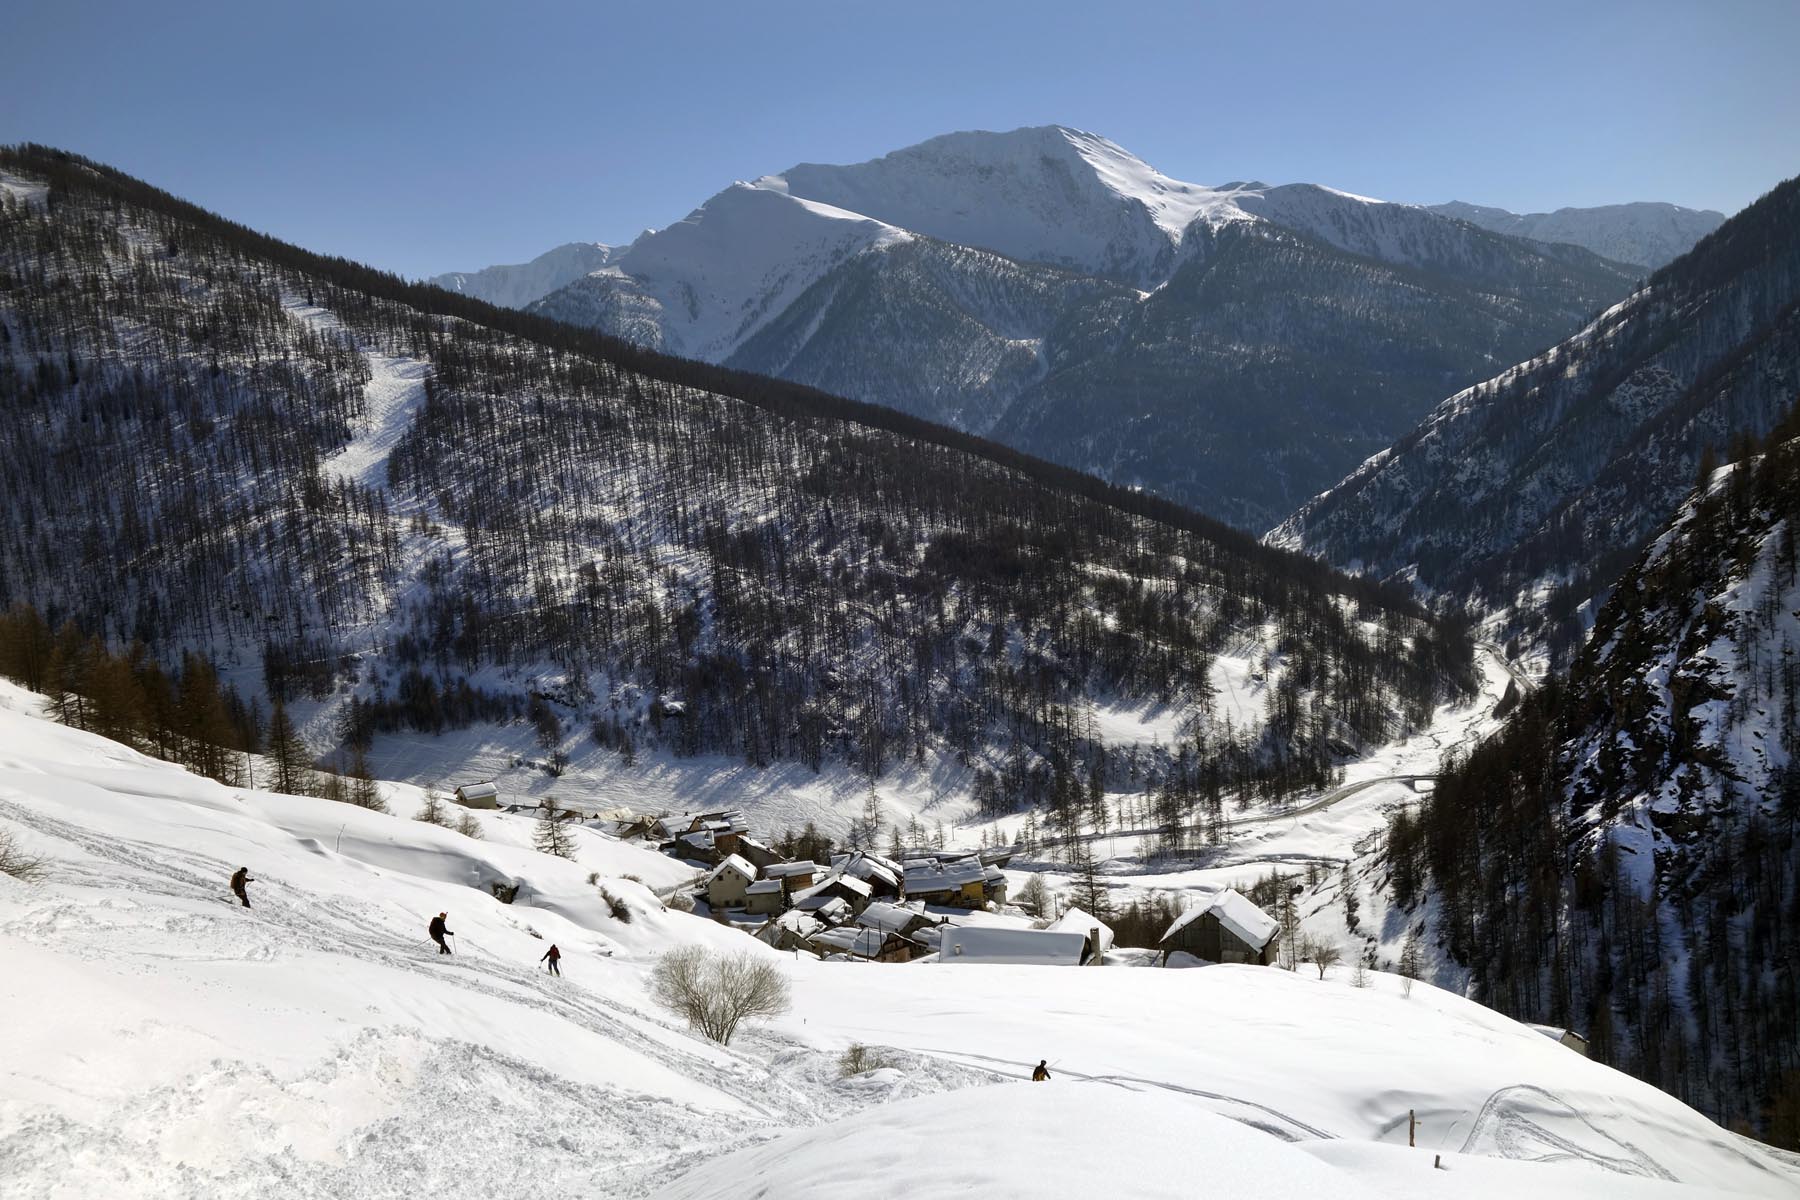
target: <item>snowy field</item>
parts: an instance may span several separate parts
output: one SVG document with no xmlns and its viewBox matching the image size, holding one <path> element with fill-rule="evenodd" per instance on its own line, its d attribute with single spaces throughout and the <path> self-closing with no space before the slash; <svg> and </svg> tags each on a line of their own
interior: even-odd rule
<svg viewBox="0 0 1800 1200">
<path fill-rule="evenodd" d="M 1795 1169 L 1655 1090 L 1575 1055 L 1529 1029 L 1442 991 L 1375 974 L 1371 986 L 1251 966 L 1182 970 L 835 964 L 780 956 L 736 932 L 663 907 L 649 889 L 685 867 L 585 831 L 575 863 L 530 851 L 517 818 L 485 813 L 482 841 L 405 819 L 410 791 L 389 787 L 398 816 L 218 785 L 35 716 L 37 698 L 0 687 L 0 828 L 49 862 L 43 882 L 0 882 L 0 1197 L 770 1196 L 1188 1196 L 1200 1188 L 1234 1196 L 1794 1196 Z M 659 953 L 689 943 L 747 951 L 779 965 L 793 984 L 794 1010 L 724 1049 L 698 1039 L 649 1003 L 646 976 Z M 836 1056 L 853 1040 L 880 1047 L 894 1065 L 840 1080 Z M 437 956 L 423 926 L 447 911 L 456 955 Z M 225 880 L 237 865 L 250 867 L 252 909 L 236 906 Z M 564 978 L 546 977 L 535 964 L 551 941 L 564 950 Z M 1040 1057 L 1052 1061 L 1050 1085 L 1017 1083 Z M 511 906 L 491 895 L 494 880 L 522 885 Z M 1405 1147 L 1407 1110 L 1419 1118 L 1419 1148 Z"/>
</svg>

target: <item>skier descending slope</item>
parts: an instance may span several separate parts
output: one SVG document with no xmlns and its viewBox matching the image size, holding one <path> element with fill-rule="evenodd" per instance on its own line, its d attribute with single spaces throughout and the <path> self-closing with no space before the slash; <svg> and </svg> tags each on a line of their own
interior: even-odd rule
<svg viewBox="0 0 1800 1200">
<path fill-rule="evenodd" d="M 1033 1071 L 1031 1078 L 1033 1082 L 1044 1081 L 1048 1081 L 1051 1077 L 1047 1067 L 1047 1060 L 1040 1060 L 1040 1062 Z"/>
<path fill-rule="evenodd" d="M 240 901 L 243 907 L 247 908 L 251 907 L 247 897 L 247 883 L 255 881 L 253 877 L 249 876 L 247 867 L 239 867 L 230 878 L 230 888 Z"/>
<path fill-rule="evenodd" d="M 560 976 L 559 960 L 561 956 L 560 951 L 556 945 L 552 944 L 546 953 L 539 961 L 547 963 L 547 969 L 549 973 Z"/>
<path fill-rule="evenodd" d="M 429 924 L 428 932 L 432 940 L 438 945 L 440 955 L 448 955 L 452 953 L 445 941 L 447 936 L 454 936 L 454 933 L 446 928 L 446 921 L 447 913 L 440 912 Z"/>
</svg>

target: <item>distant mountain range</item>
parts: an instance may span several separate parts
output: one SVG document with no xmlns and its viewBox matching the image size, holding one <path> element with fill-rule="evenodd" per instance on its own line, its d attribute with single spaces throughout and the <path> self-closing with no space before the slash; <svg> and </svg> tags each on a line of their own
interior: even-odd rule
<svg viewBox="0 0 1800 1200">
<path fill-rule="evenodd" d="M 1107 139 L 1061 126 L 996 133 L 952 133 L 856 166 L 805 165 L 725 189 L 681 221 L 608 253 L 605 264 L 534 301 L 533 311 L 602 330 L 657 350 L 772 375 L 930 418 L 1262 530 L 1412 426 L 1438 399 L 1554 342 L 1626 292 L 1640 271 L 1576 246 L 1504 236 L 1423 208 L 1387 203 L 1312 184 L 1192 184 L 1169 178 Z"/>
<path fill-rule="evenodd" d="M 608 265 L 615 248 L 599 243 L 572 242 L 559 246 L 522 264 L 498 265 L 471 272 L 452 272 L 433 277 L 427 281 L 449 290 L 504 307 L 523 307 L 589 273 Z"/>
<path fill-rule="evenodd" d="M 1574 244 L 1618 262 L 1655 269 L 1680 256 L 1726 221 L 1724 214 L 1711 210 L 1697 210 L 1664 203 L 1645 202 L 1582 208 L 1564 208 L 1548 213 L 1517 214 L 1501 209 L 1456 201 L 1430 207 L 1432 211 L 1472 223 L 1490 231 L 1547 242 Z"/>
<path fill-rule="evenodd" d="M 1513 630 L 1566 649 L 1581 636 L 1580 607 L 1605 591 L 1681 500 L 1710 446 L 1723 451 L 1734 438 L 1766 434 L 1800 397 L 1800 178 L 1783 183 L 1652 277 L 1643 289 L 1553 349 L 1445 400 L 1422 425 L 1298 511 L 1270 539 L 1382 578 L 1407 580 L 1425 591 L 1514 612 Z"/>
</svg>

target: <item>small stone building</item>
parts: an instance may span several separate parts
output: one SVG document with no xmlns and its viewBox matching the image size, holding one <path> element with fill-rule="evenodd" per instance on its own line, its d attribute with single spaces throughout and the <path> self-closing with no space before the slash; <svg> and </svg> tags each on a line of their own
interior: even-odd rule
<svg viewBox="0 0 1800 1200">
<path fill-rule="evenodd" d="M 497 809 L 500 803 L 497 783 L 490 781 L 459 786 L 454 791 L 453 795 L 456 802 L 464 807 L 480 809 Z"/>
<path fill-rule="evenodd" d="M 745 905 L 747 913 L 758 915 L 773 915 L 781 913 L 787 906 L 787 897 L 782 881 L 778 879 L 763 879 L 750 884 L 745 890 Z"/>
<path fill-rule="evenodd" d="M 730 855 L 723 859 L 704 879 L 705 891 L 709 906 L 715 909 L 742 907 L 747 904 L 749 887 L 756 882 L 756 869 L 738 855 Z"/>
</svg>

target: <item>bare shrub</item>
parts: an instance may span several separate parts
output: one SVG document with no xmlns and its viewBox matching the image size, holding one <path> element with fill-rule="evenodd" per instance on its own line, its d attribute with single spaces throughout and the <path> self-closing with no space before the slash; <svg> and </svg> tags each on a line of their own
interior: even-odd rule
<svg viewBox="0 0 1800 1200">
<path fill-rule="evenodd" d="M 27 852 L 20 847 L 15 837 L 8 831 L 0 830 L 0 872 L 26 882 L 33 882 L 44 878 L 48 872 L 48 860 Z"/>
<path fill-rule="evenodd" d="M 459 833 L 474 840 L 481 840 L 484 836 L 480 820 L 465 808 L 458 814 L 455 824 L 455 830 Z"/>
<path fill-rule="evenodd" d="M 871 1071 L 893 1067 L 895 1063 L 878 1051 L 861 1043 L 852 1043 L 840 1057 L 838 1066 L 840 1078 L 848 1078 Z"/>
<path fill-rule="evenodd" d="M 1315 965 L 1319 974 L 1319 978 L 1323 980 L 1329 968 L 1338 964 L 1343 956 L 1341 950 L 1336 944 L 1323 939 L 1309 939 L 1304 944 L 1304 956 Z"/>
<path fill-rule="evenodd" d="M 773 1017 L 787 1011 L 790 1003 L 788 983 L 774 965 L 746 951 L 727 956 L 696 946 L 683 946 L 662 955 L 652 973 L 652 994 L 656 1001 L 684 1019 L 704 1036 L 726 1046 L 744 1020 Z"/>
</svg>

